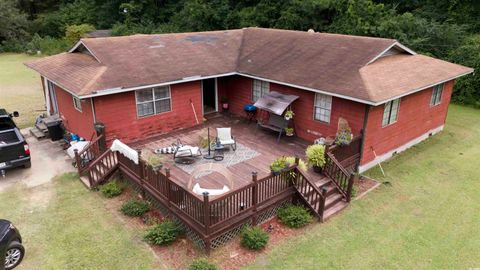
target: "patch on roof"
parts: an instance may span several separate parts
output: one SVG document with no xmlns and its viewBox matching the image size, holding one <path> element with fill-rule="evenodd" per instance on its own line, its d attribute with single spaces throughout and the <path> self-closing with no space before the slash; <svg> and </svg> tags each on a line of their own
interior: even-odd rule
<svg viewBox="0 0 480 270">
<path fill-rule="evenodd" d="M 219 39 L 217 36 L 209 35 L 190 35 L 192 36 L 188 36 L 183 40 L 187 41 L 194 42 L 213 42 Z"/>
</svg>

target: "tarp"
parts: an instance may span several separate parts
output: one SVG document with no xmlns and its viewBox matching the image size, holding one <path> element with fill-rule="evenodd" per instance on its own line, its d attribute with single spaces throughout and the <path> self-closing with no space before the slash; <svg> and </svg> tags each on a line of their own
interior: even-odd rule
<svg viewBox="0 0 480 270">
<path fill-rule="evenodd" d="M 121 142 L 120 140 L 116 139 L 113 142 L 111 148 L 110 146 L 111 151 L 117 151 L 121 153 L 126 157 L 133 161 L 136 164 L 138 164 L 139 157 L 137 151 L 131 148 L 127 145 Z"/>
<path fill-rule="evenodd" d="M 260 109 L 268 111 L 277 115 L 282 115 L 284 111 L 288 108 L 289 105 L 299 98 L 299 96 L 282 94 L 275 91 L 270 91 L 272 92 L 267 93 L 256 102 L 254 106 Z"/>
</svg>

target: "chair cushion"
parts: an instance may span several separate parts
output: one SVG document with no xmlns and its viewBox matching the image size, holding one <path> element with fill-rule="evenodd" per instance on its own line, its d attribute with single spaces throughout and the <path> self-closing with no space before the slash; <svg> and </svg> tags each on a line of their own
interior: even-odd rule
<svg viewBox="0 0 480 270">
<path fill-rule="evenodd" d="M 222 140 L 220 138 L 219 142 L 220 140 L 220 144 L 224 145 L 228 145 L 233 144 L 236 142 L 232 139 Z"/>
<path fill-rule="evenodd" d="M 178 148 L 176 153 L 175 156 L 178 157 L 193 156 L 191 155 L 195 156 L 199 154 L 199 147 L 188 146 L 187 144 L 187 146 L 183 146 Z"/>
<path fill-rule="evenodd" d="M 217 136 L 220 141 L 231 140 L 232 137 L 231 132 L 231 128 L 217 128 Z"/>
</svg>

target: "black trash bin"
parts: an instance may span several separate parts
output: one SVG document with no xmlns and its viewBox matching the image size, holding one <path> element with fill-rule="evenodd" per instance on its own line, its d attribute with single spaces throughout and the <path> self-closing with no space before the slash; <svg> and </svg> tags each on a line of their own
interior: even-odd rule
<svg viewBox="0 0 480 270">
<path fill-rule="evenodd" d="M 49 118 L 51 117 L 44 119 L 44 122 L 47 127 L 49 135 L 52 141 L 62 140 L 64 133 L 64 131 L 61 125 L 62 122 L 60 118 Z"/>
</svg>

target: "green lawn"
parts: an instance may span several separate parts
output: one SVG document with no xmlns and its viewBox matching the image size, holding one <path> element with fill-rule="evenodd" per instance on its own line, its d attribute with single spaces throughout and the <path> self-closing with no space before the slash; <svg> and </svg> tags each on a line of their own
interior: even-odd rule
<svg viewBox="0 0 480 270">
<path fill-rule="evenodd" d="M 15 120 L 18 125 L 22 128 L 32 126 L 37 115 L 41 113 L 44 108 L 44 103 L 41 82 L 39 74 L 28 68 L 22 63 L 24 62 L 38 58 L 39 57 L 22 54 L 15 54 L 7 53 L 5 54 L 0 54 L 0 108 L 5 108 L 11 112 L 15 110 L 20 112 L 20 117 Z"/>
<path fill-rule="evenodd" d="M 117 217 L 105 209 L 104 203 L 108 203 L 99 194 L 88 191 L 79 181 L 76 174 L 67 174 L 55 179 L 50 183 L 30 189 L 18 186 L 0 194 L 0 217 L 11 220 L 19 229 L 22 235 L 26 249 L 26 257 L 18 269 L 153 269 L 155 265 L 154 257 L 148 247 L 141 239 L 143 233 L 125 224 Z"/>
<path fill-rule="evenodd" d="M 276 246 L 272 252 L 258 259 L 248 269 L 468 269 L 480 267 L 480 172 L 480 110 L 451 105 L 446 128 L 444 132 L 400 155 L 390 162 L 383 164 L 388 177 L 382 178 L 378 169 L 372 169 L 367 174 L 381 181 L 388 181 L 392 185 L 383 185 L 363 199 L 355 202 L 341 214 L 324 224 L 315 225 L 302 237 L 290 240 L 281 245 Z"/>
</svg>

